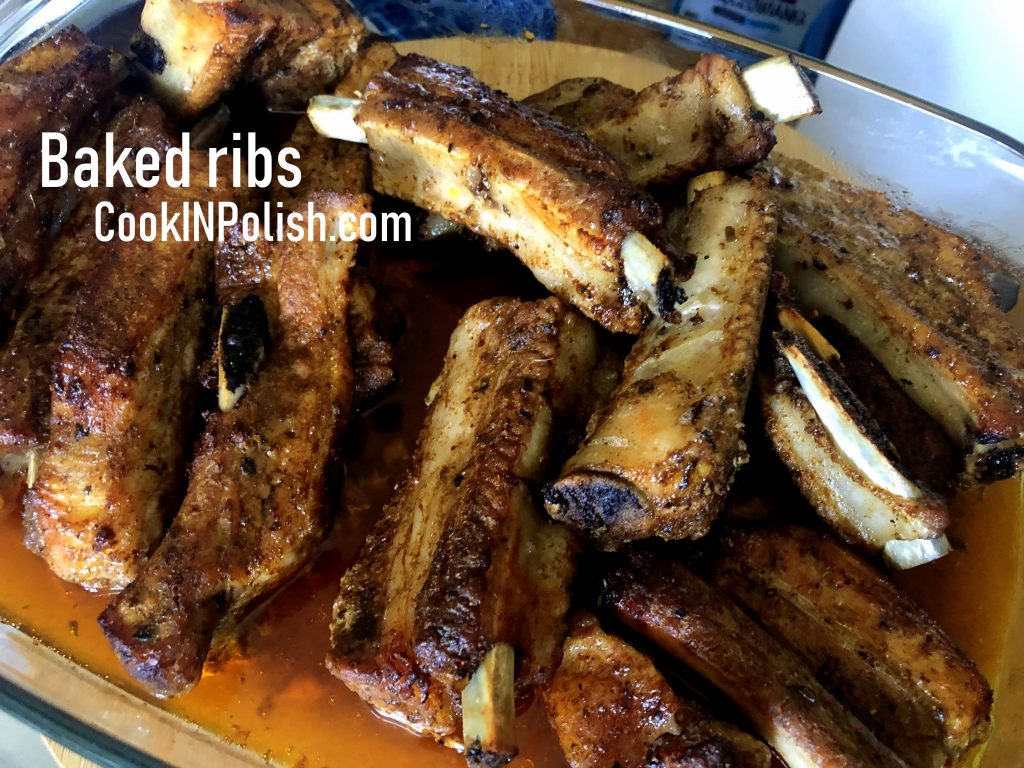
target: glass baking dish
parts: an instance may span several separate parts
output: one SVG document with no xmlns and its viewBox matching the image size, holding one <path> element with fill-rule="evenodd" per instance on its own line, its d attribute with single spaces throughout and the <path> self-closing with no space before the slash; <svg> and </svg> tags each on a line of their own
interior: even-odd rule
<svg viewBox="0 0 1024 768">
<path fill-rule="evenodd" d="M 824 114 L 780 134 L 781 149 L 803 153 L 840 173 L 881 189 L 962 234 L 987 243 L 1013 263 L 1024 267 L 1024 145 L 971 121 L 811 59 L 799 57 L 815 79 Z M 210 706 L 224 713 L 215 728 L 190 723 L 187 710 L 146 697 L 123 676 L 93 674 L 110 662 L 93 653 L 78 653 L 73 641 L 81 629 L 76 619 L 68 635 L 25 621 L 16 583 L 0 591 L 0 631 L 0 707 L 102 765 L 212 765 L 249 766 L 298 762 L 305 754 L 299 744 L 291 754 L 268 753 L 232 723 L 232 707 L 250 706 L 243 686 Z M 589 0 L 555 3 L 554 43 L 525 34 L 517 46 L 537 46 L 532 58 L 544 59 L 543 46 L 569 46 L 572 61 L 557 68 L 560 77 L 595 73 L 637 88 L 693 61 L 694 52 L 720 52 L 746 64 L 780 52 L 771 46 L 634 4 Z M 1022 531 L 1021 515 L 1009 515 L 992 539 L 1000 549 L 998 572 L 990 578 L 1006 585 L 1001 600 L 1008 606 L 986 630 L 987 670 L 997 692 L 992 740 L 978 762 L 988 768 L 1019 765 L 1024 751 L 1024 731 L 1014 724 L 1024 705 L 1024 611 L 1019 596 Z M 61 0 L 0 3 L 0 57 L 65 24 L 76 23 L 101 42 L 123 50 L 137 19 L 139 4 L 130 0 Z M 458 48 L 461 64 L 514 52 L 507 40 L 487 39 Z M 1023 492 L 1020 477 L 982 496 L 977 505 L 1021 509 Z M 398 764 L 371 744 L 354 742 L 343 750 L 345 764 Z M 407 764 L 457 765 L 460 758 L 429 745 L 405 752 Z M 403 44 L 423 52 L 456 51 L 451 41 Z M 78 612 L 86 598 L 66 587 L 59 605 Z M 515 96 L 526 96 L 525 81 L 511 72 L 503 86 Z M 408 738 L 375 721 L 366 727 L 397 739 Z M 483 2 L 477 27 L 482 35 L 491 35 Z M 974 617 L 966 603 L 958 604 L 966 615 L 959 624 L 969 626 Z M 18 521 L 0 521 L 8 537 Z M 976 557 L 962 567 L 983 569 Z M 438 37 L 454 30 L 441 27 L 432 31 Z M 529 722 L 525 732 L 536 732 L 537 722 Z M 313 758 L 301 765 L 320 765 Z"/>
</svg>

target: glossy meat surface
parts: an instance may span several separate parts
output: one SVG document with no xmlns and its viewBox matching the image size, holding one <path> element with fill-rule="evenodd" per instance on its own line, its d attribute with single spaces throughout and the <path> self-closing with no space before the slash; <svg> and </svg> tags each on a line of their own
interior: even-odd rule
<svg viewBox="0 0 1024 768">
<path fill-rule="evenodd" d="M 716 567 L 715 583 L 751 611 L 762 625 L 801 654 L 823 684 L 877 733 L 908 765 L 932 768 L 957 765 L 969 748 L 984 739 L 988 730 L 992 691 L 973 663 L 960 652 L 937 624 L 877 570 L 827 536 L 805 528 L 789 527 L 728 535 Z"/>
<path fill-rule="evenodd" d="M 753 105 L 734 62 L 718 54 L 702 56 L 692 68 L 635 92 L 599 78 L 583 78 L 561 82 L 525 101 L 586 132 L 616 159 L 633 182 L 639 185 L 668 182 L 712 171 L 751 166 L 764 159 L 775 145 L 774 124 Z"/>
<path fill-rule="evenodd" d="M 93 590 L 117 590 L 135 578 L 139 564 L 157 541 L 180 496 L 180 486 L 188 450 L 186 437 L 197 387 L 197 360 L 209 312 L 209 289 L 213 272 L 213 245 L 207 242 L 122 240 L 114 238 L 107 257 L 74 294 L 75 308 L 64 332 L 54 368 L 47 450 L 25 504 L 26 543 L 43 557 L 58 576 Z M 245 199 L 248 190 L 231 188 L 208 189 L 205 185 L 176 189 L 163 182 L 136 195 L 130 207 L 137 220 L 143 213 L 159 217 L 162 205 L 179 212 L 185 203 Z M 205 177 L 206 153 L 193 149 L 192 171 Z"/>
<path fill-rule="evenodd" d="M 67 189 L 42 187 L 42 131 L 58 131 L 68 139 L 68 157 L 73 157 L 76 147 L 92 144 L 114 103 L 113 95 L 118 81 L 109 52 L 93 44 L 74 27 L 64 30 L 0 65 L 0 208 L 4 213 L 0 226 L 0 336 L 4 335 L 17 312 L 27 283 L 39 270 L 44 260 L 52 229 L 57 222 L 58 207 Z"/>
<path fill-rule="evenodd" d="M 3 509 L 20 516 L 30 455 L 37 461 L 48 439 L 53 364 L 64 337 L 65 328 L 75 311 L 75 295 L 109 256 L 110 249 L 97 241 L 94 235 L 97 203 L 108 200 L 120 211 L 129 203 L 137 191 L 118 186 L 112 189 L 105 187 L 84 192 L 60 235 L 49 249 L 40 273 L 26 282 L 23 309 L 6 343 L 0 351 L 0 483 Z M 154 103 L 140 99 L 121 111 L 105 128 L 112 133 L 116 152 L 125 147 L 150 147 L 162 152 L 173 145 L 170 129 L 161 110 Z"/>
<path fill-rule="evenodd" d="M 1024 343 L 995 305 L 995 298 L 985 278 L 984 261 L 968 243 L 915 214 L 895 207 L 880 193 L 847 185 L 798 160 L 778 159 L 775 192 L 781 210 L 776 264 L 789 278 L 801 305 L 834 318 L 868 349 L 919 406 L 941 424 L 966 457 L 965 479 L 976 482 L 990 482 L 1016 475 L 1024 461 Z"/>
<path fill-rule="evenodd" d="M 534 506 L 530 491 L 546 469 L 554 429 L 574 410 L 596 356 L 596 339 L 591 324 L 555 298 L 532 302 L 497 298 L 470 307 L 453 334 L 442 372 L 431 389 L 430 405 L 407 476 L 399 485 L 354 566 L 344 575 L 334 612 L 329 669 L 380 714 L 452 747 L 463 748 L 461 692 L 488 652 L 501 642 L 511 645 L 516 652 L 516 691 L 522 695 L 549 678 L 557 664 L 573 567 L 573 544 L 566 530 L 542 518 Z"/>
<path fill-rule="evenodd" d="M 661 215 L 653 201 L 634 188 L 612 158 L 583 134 L 478 82 L 467 69 L 409 54 L 371 81 L 356 119 L 369 140 L 375 190 L 409 201 L 493 240 L 512 251 L 549 290 L 610 330 L 638 333 L 648 315 L 645 305 L 629 288 L 620 251 L 627 235 L 657 230 Z"/>
<path fill-rule="evenodd" d="M 723 505 L 736 469 L 746 459 L 741 444 L 743 411 L 750 387 L 768 284 L 775 220 L 765 184 L 735 179 L 701 192 L 678 231 L 674 231 L 682 250 L 697 257 L 692 277 L 680 284 L 686 296 L 679 324 L 654 319 L 637 339 L 627 359 L 621 383 L 609 402 L 594 417 L 583 445 L 564 466 L 560 478 L 545 489 L 545 503 L 550 515 L 570 525 L 603 549 L 616 549 L 626 542 L 657 536 L 666 539 L 699 538 L 707 533 Z"/>
<path fill-rule="evenodd" d="M 227 0 L 219 3 L 200 0 L 147 0 L 142 12 L 142 35 L 132 44 L 137 61 L 146 70 L 157 94 L 168 106 L 184 116 L 195 116 L 214 104 L 238 84 L 255 83 L 271 107 L 302 109 L 311 96 L 333 86 L 348 69 L 365 30 L 359 17 L 344 0 Z"/>
<path fill-rule="evenodd" d="M 573 622 L 563 648 L 562 662 L 551 683 L 542 690 L 542 699 L 551 725 L 557 736 L 570 768 L 654 768 L 658 766 L 686 765 L 692 768 L 768 768 L 771 753 L 763 743 L 736 728 L 709 716 L 695 703 L 676 694 L 649 658 L 621 639 L 604 631 L 593 614 L 580 614 Z"/>
<path fill-rule="evenodd" d="M 755 623 L 739 606 L 701 580 L 680 563 L 644 553 L 634 553 L 607 576 L 603 599 L 619 619 L 689 666 L 733 701 L 746 715 L 757 730 L 791 768 L 902 768 L 906 764 L 886 747 L 865 726 L 816 680 L 811 670 L 798 655 Z"/>
<path fill-rule="evenodd" d="M 347 318 L 349 275 L 356 248 L 355 243 L 288 242 L 271 244 L 262 240 L 247 258 L 270 261 L 271 269 L 265 280 L 251 287 L 251 295 L 259 296 L 271 319 L 272 349 L 259 374 L 234 410 L 210 415 L 190 466 L 188 491 L 168 533 L 134 580 L 101 615 L 99 623 L 129 672 L 158 695 L 171 696 L 187 691 L 198 681 L 214 637 L 230 631 L 251 604 L 287 581 L 306 561 L 323 537 L 328 521 L 327 486 L 334 472 L 333 455 L 352 408 L 353 375 Z M 359 214 L 368 209 L 369 198 L 323 193 L 311 197 L 316 210 L 324 213 L 334 228 L 342 212 Z"/>
</svg>

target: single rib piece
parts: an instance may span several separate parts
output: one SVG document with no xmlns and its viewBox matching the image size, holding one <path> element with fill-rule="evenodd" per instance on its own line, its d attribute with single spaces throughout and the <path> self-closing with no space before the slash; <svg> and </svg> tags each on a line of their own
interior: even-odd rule
<svg viewBox="0 0 1024 768">
<path fill-rule="evenodd" d="M 600 78 L 582 78 L 564 81 L 526 99 L 526 103 L 586 132 L 613 155 L 634 182 L 640 185 L 665 182 L 718 170 L 751 166 L 764 159 L 775 145 L 774 120 L 782 122 L 820 112 L 808 80 L 793 60 L 778 56 L 741 72 L 735 63 L 719 55 L 705 55 L 689 70 L 657 82 L 637 93 Z M 755 96 L 766 102 L 757 104 Z"/>
<path fill-rule="evenodd" d="M 167 105 L 184 116 L 195 116 L 227 94 L 237 84 L 256 83 L 271 107 L 303 109 L 310 96 L 334 85 L 349 67 L 365 30 L 359 17 L 344 0 L 147 0 L 141 15 L 142 34 L 133 44 L 133 51 L 150 78 L 156 92 Z"/>
<path fill-rule="evenodd" d="M 780 206 L 780 230 L 775 263 L 789 278 L 800 304 L 836 319 L 871 352 L 914 401 L 939 422 L 966 455 L 965 479 L 985 483 L 1014 476 L 1024 463 L 1024 342 L 995 307 L 995 298 L 985 278 L 982 262 L 966 242 L 912 213 L 894 207 L 882 194 L 842 183 L 803 162 L 782 159 L 775 189 Z"/>
<path fill-rule="evenodd" d="M 247 392 L 232 410 L 209 417 L 190 468 L 188 491 L 169 531 L 136 578 L 99 617 L 103 630 L 129 672 L 159 696 L 170 696 L 186 692 L 198 682 L 214 637 L 230 632 L 254 601 L 278 588 L 301 568 L 322 538 L 327 526 L 326 493 L 334 449 L 352 408 L 353 377 L 347 320 L 349 273 L 356 245 L 340 242 L 260 243 L 245 245 L 255 261 L 271 263 L 269 275 L 250 290 L 266 308 L 273 334 L 271 353 Z M 323 193 L 311 197 L 316 210 L 326 215 L 332 233 L 340 232 L 340 214 L 368 211 L 369 198 Z"/>
<path fill-rule="evenodd" d="M 909 765 L 931 768 L 957 765 L 969 748 L 983 740 L 988 730 L 992 691 L 973 663 L 962 654 L 935 621 L 903 595 L 880 572 L 825 535 L 804 528 L 790 527 L 729 534 L 717 563 L 715 583 L 753 613 L 761 624 L 801 654 L 823 683 Z"/>
<path fill-rule="evenodd" d="M 698 704 L 676 694 L 649 658 L 621 639 L 603 631 L 593 614 L 581 614 L 575 618 L 563 648 L 562 662 L 550 684 L 543 689 L 542 697 L 548 718 L 571 768 L 648 768 L 679 765 L 694 768 L 767 768 L 772 758 L 765 744 L 738 729 L 706 714 Z"/>
<path fill-rule="evenodd" d="M 719 55 L 705 55 L 691 68 L 673 77 L 654 84 L 636 94 L 611 113 L 596 113 L 580 127 L 611 152 L 627 172 L 631 180 L 640 185 L 671 180 L 715 170 L 753 165 L 766 157 L 775 144 L 774 125 L 752 103 L 741 79 L 738 65 Z"/>
<path fill-rule="evenodd" d="M 541 518 L 534 506 L 530 490 L 545 471 L 553 430 L 570 413 L 574 413 L 596 357 L 596 336 L 591 324 L 555 298 L 530 303 L 507 298 L 485 301 L 469 309 L 454 332 L 440 377 L 431 388 L 430 405 L 407 476 L 397 489 L 356 562 L 344 576 L 335 608 L 328 668 L 380 714 L 453 747 L 466 749 L 470 762 L 503 761 L 511 756 L 508 744 L 497 753 L 486 743 L 463 744 L 463 691 L 472 677 L 481 683 L 473 687 L 474 706 L 489 699 L 492 712 L 509 712 L 510 699 L 547 680 L 557 664 L 573 567 L 571 540 L 566 530 Z M 516 687 L 487 685 L 501 681 L 499 660 L 510 655 L 490 653 L 503 644 L 515 650 Z"/>
<path fill-rule="evenodd" d="M 699 673 L 735 703 L 790 768 L 901 768 L 906 765 L 815 679 L 811 671 L 796 653 L 767 633 L 728 598 L 712 589 L 680 563 L 643 553 L 634 553 L 607 577 L 603 599 L 616 616 Z"/>
<path fill-rule="evenodd" d="M 722 507 L 737 466 L 746 459 L 741 443 L 742 418 L 752 376 L 770 269 L 770 251 L 776 224 L 765 184 L 734 179 L 699 193 L 677 237 L 682 249 L 697 258 L 692 277 L 680 285 L 686 296 L 679 324 L 653 320 L 636 341 L 626 361 L 622 381 L 609 403 L 595 416 L 583 445 L 563 468 L 560 479 L 545 489 L 545 504 L 552 517 L 565 522 L 604 549 L 616 549 L 624 543 L 654 536 L 667 539 L 696 538 L 705 535 Z"/>
<path fill-rule="evenodd" d="M 95 239 L 96 204 L 107 199 L 119 210 L 128 205 L 138 191 L 134 189 L 102 187 L 84 192 L 62 232 L 50 248 L 40 273 L 26 283 L 23 309 L 0 356 L 0 509 L 20 515 L 29 464 L 37 466 L 48 438 L 53 363 L 62 340 L 65 327 L 75 310 L 77 293 L 107 258 L 110 249 Z M 115 152 L 127 147 L 151 147 L 162 153 L 173 146 L 169 127 L 161 110 L 153 103 L 140 99 L 121 111 L 105 128 L 112 133 Z M 125 166 L 131 167 L 134 161 L 130 158 Z"/>
<path fill-rule="evenodd" d="M 646 300 L 664 315 L 673 312 L 675 299 L 662 289 L 674 278 L 675 264 L 660 251 L 623 247 L 660 227 L 660 213 L 651 199 L 635 190 L 610 156 L 581 133 L 478 82 L 469 71 L 420 56 L 403 56 L 387 71 L 371 80 L 355 118 L 370 145 L 375 189 L 383 193 L 398 196 L 494 240 L 513 251 L 551 291 L 612 331 L 640 332 L 647 317 Z"/>
<path fill-rule="evenodd" d="M 92 144 L 113 104 L 113 96 L 118 80 L 113 71 L 110 52 L 90 43 L 84 34 L 73 27 L 60 32 L 0 66 L 0 209 L 5 213 L 0 225 L 0 338 L 15 315 L 27 283 L 39 270 L 44 259 L 51 229 L 57 221 L 57 207 L 66 189 L 42 187 L 41 134 L 45 131 L 61 132 L 68 140 L 68 158 L 73 158 L 77 146 Z"/>
<path fill-rule="evenodd" d="M 35 482 L 25 499 L 26 545 L 44 557 L 56 575 L 92 590 L 121 589 L 135 577 L 139 564 L 155 544 L 177 502 L 188 447 L 186 437 L 196 385 L 196 360 L 208 314 L 208 295 L 213 269 L 213 248 L 211 243 L 114 241 L 106 246 L 104 261 L 75 293 L 75 308 L 63 334 L 54 369 L 49 426 L 49 442 Z M 247 190 L 205 188 L 175 189 L 164 183 L 138 194 L 130 209 L 137 218 L 145 213 L 159 217 L 162 203 L 173 213 L 188 201 L 244 200 Z M 192 172 L 205 179 L 206 153 L 195 151 L 191 159 Z"/>
<path fill-rule="evenodd" d="M 949 546 L 944 533 L 951 517 L 945 499 L 918 481 L 901 465 L 887 437 L 843 379 L 838 358 L 830 365 L 813 348 L 825 339 L 791 307 L 781 306 L 774 313 L 771 354 L 761 378 L 761 405 L 767 433 L 775 449 L 815 511 L 843 538 L 872 553 L 881 552 L 893 567 L 911 568 L 949 553 Z"/>
</svg>

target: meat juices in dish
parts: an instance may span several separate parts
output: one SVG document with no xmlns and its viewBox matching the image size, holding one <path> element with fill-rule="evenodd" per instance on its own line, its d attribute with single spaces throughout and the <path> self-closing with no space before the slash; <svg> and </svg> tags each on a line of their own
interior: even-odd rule
<svg viewBox="0 0 1024 768">
<path fill-rule="evenodd" d="M 215 3 L 207 0 L 146 0 L 141 19 L 142 33 L 132 45 L 137 60 L 148 74 L 154 92 L 171 108 L 185 117 L 198 115 L 238 85 L 257 84 L 268 104 L 278 108 L 304 108 L 310 96 L 334 85 L 348 69 L 365 32 L 361 19 L 344 0 L 229 0 Z"/>
<path fill-rule="evenodd" d="M 776 264 L 789 278 L 800 306 L 833 317 L 871 352 L 914 401 L 943 427 L 966 456 L 965 479 L 974 482 L 990 482 L 1016 475 L 1024 464 L 1024 343 L 999 310 L 983 270 L 984 260 L 976 256 L 969 244 L 911 212 L 895 208 L 883 194 L 845 184 L 798 160 L 778 159 L 775 192 L 781 212 Z"/>
<path fill-rule="evenodd" d="M 25 497 L 26 544 L 43 557 L 57 576 L 92 590 L 119 590 L 135 578 L 138 567 L 161 535 L 178 499 L 189 447 L 186 439 L 197 387 L 197 359 L 209 313 L 209 289 L 213 272 L 213 245 L 207 242 L 115 240 L 104 249 L 105 259 L 74 294 L 75 308 L 63 332 L 54 367 L 49 426 L 49 441 L 33 485 Z M 175 188 L 164 182 L 138 193 L 129 206 L 136 220 L 146 213 L 159 218 L 162 204 L 174 212 L 186 203 L 231 201 L 243 205 L 250 193 L 245 189 L 205 187 Z M 191 171 L 206 179 L 207 152 L 192 150 Z"/>
<path fill-rule="evenodd" d="M 471 762 L 505 761 L 516 752 L 514 741 L 498 738 L 511 716 L 514 699 L 549 679 L 557 664 L 573 567 L 573 543 L 566 529 L 543 519 L 534 506 L 530 488 L 545 473 L 554 430 L 580 407 L 597 353 L 597 339 L 591 324 L 554 297 L 532 303 L 508 298 L 486 301 L 469 308 L 452 335 L 443 370 L 431 389 L 430 405 L 407 476 L 398 487 L 356 562 L 343 577 L 334 615 L 328 668 L 380 714 L 452 747 L 465 749 Z M 480 687 L 486 705 L 502 715 L 492 729 L 477 730 L 479 710 L 467 707 L 464 696 Z M 470 687 L 483 671 L 484 683 L 493 672 L 494 685 Z"/>
<path fill-rule="evenodd" d="M 946 500 L 905 470 L 887 436 L 846 383 L 841 360 L 829 342 L 792 307 L 784 304 L 772 309 L 769 350 L 760 379 L 759 393 L 765 430 L 775 450 L 816 512 L 844 539 L 869 552 L 882 554 L 891 567 L 910 568 L 949 554 L 950 547 L 944 533 L 951 519 Z"/>
<path fill-rule="evenodd" d="M 988 732 L 992 691 L 974 664 L 961 653 L 934 620 L 903 595 L 881 573 L 825 535 L 791 525 L 785 528 L 728 534 L 716 566 L 715 584 L 745 606 L 765 628 L 794 648 L 814 670 L 819 680 L 880 736 L 908 765 L 932 768 L 957 765 L 969 748 L 983 740 Z"/>
<path fill-rule="evenodd" d="M 633 553 L 607 575 L 602 599 L 616 617 L 686 664 L 741 708 L 754 727 L 791 768 L 906 768 L 906 764 L 883 744 L 817 680 L 802 658 L 759 626 L 741 608 L 724 595 L 714 590 L 680 563 L 646 553 Z"/>
<path fill-rule="evenodd" d="M 648 316 L 646 303 L 661 314 L 671 314 L 676 298 L 670 289 L 677 265 L 650 244 L 644 234 L 658 232 L 662 218 L 655 202 L 634 188 L 612 158 L 585 135 L 482 84 L 467 69 L 408 54 L 370 81 L 355 119 L 370 144 L 374 189 L 419 205 L 511 250 L 549 290 L 610 330 L 638 333 Z"/>
<path fill-rule="evenodd" d="M 42 186 L 41 132 L 60 132 L 68 141 L 68 154 L 72 156 L 77 146 L 90 145 L 99 133 L 114 104 L 114 94 L 119 79 L 111 52 L 92 44 L 77 28 L 69 27 L 0 65 L 0 208 L 5 212 L 0 227 L 0 338 L 4 337 L 19 308 L 23 289 L 44 263 L 51 228 L 58 222 L 58 208 L 64 189 Z"/>
<path fill-rule="evenodd" d="M 776 220 L 765 183 L 731 179 L 698 194 L 683 223 L 669 231 L 682 250 L 697 257 L 691 278 L 679 284 L 687 299 L 678 307 L 682 317 L 677 324 L 654 319 L 639 336 L 627 358 L 621 383 L 609 402 L 593 416 L 585 442 L 563 467 L 560 478 L 544 490 L 547 512 L 571 526 L 602 549 L 616 549 L 624 543 L 650 537 L 669 539 L 698 538 L 706 534 L 723 506 L 737 466 L 746 460 L 741 440 L 743 411 L 751 383 L 768 283 Z"/>
<path fill-rule="evenodd" d="M 233 410 L 214 414 L 208 419 L 190 468 L 188 492 L 166 536 L 129 586 L 117 596 L 99 618 L 105 634 L 131 674 L 160 697 L 183 693 L 197 684 L 212 642 L 230 632 L 254 601 L 285 583 L 304 565 L 324 535 L 328 521 L 326 489 L 337 444 L 352 410 L 353 372 L 347 320 L 349 280 L 357 244 L 338 242 L 261 243 L 246 245 L 255 261 L 269 260 L 270 275 L 251 289 L 266 309 L 271 331 L 271 351 L 254 381 Z M 359 215 L 369 209 L 368 197 L 318 193 L 310 199 L 337 233 L 343 212 Z"/>
<path fill-rule="evenodd" d="M 551 682 L 542 691 L 543 704 L 570 768 L 652 768 L 678 765 L 693 768 L 769 768 L 771 751 L 757 739 L 705 713 L 697 704 L 675 693 L 649 658 L 616 636 L 604 632 L 593 614 L 581 614 L 573 621 L 563 648 L 562 662 Z"/>
<path fill-rule="evenodd" d="M 83 192 L 67 223 L 48 251 L 39 274 L 26 281 L 23 307 L 6 343 L 0 351 L 0 511 L 21 516 L 24 493 L 29 482 L 34 480 L 48 439 L 53 365 L 64 337 L 65 326 L 74 313 L 76 293 L 107 258 L 109 250 L 94 238 L 96 204 L 107 199 L 120 211 L 134 198 L 136 190 L 123 187 L 90 189 Z M 112 133 L 115 150 L 127 147 L 150 147 L 162 152 L 173 146 L 170 128 L 161 109 L 154 103 L 140 98 L 121 111 L 105 128 Z M 132 158 L 125 164 L 132 167 Z"/>
</svg>

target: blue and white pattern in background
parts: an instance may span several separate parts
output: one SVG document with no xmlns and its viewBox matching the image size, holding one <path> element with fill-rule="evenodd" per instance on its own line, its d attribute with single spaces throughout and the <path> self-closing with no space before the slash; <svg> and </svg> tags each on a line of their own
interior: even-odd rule
<svg viewBox="0 0 1024 768">
<path fill-rule="evenodd" d="M 394 40 L 406 40 L 466 34 L 486 34 L 518 37 L 528 32 L 540 39 L 554 39 L 556 31 L 556 13 L 550 0 L 350 0 L 371 28 L 386 38 Z"/>
</svg>

